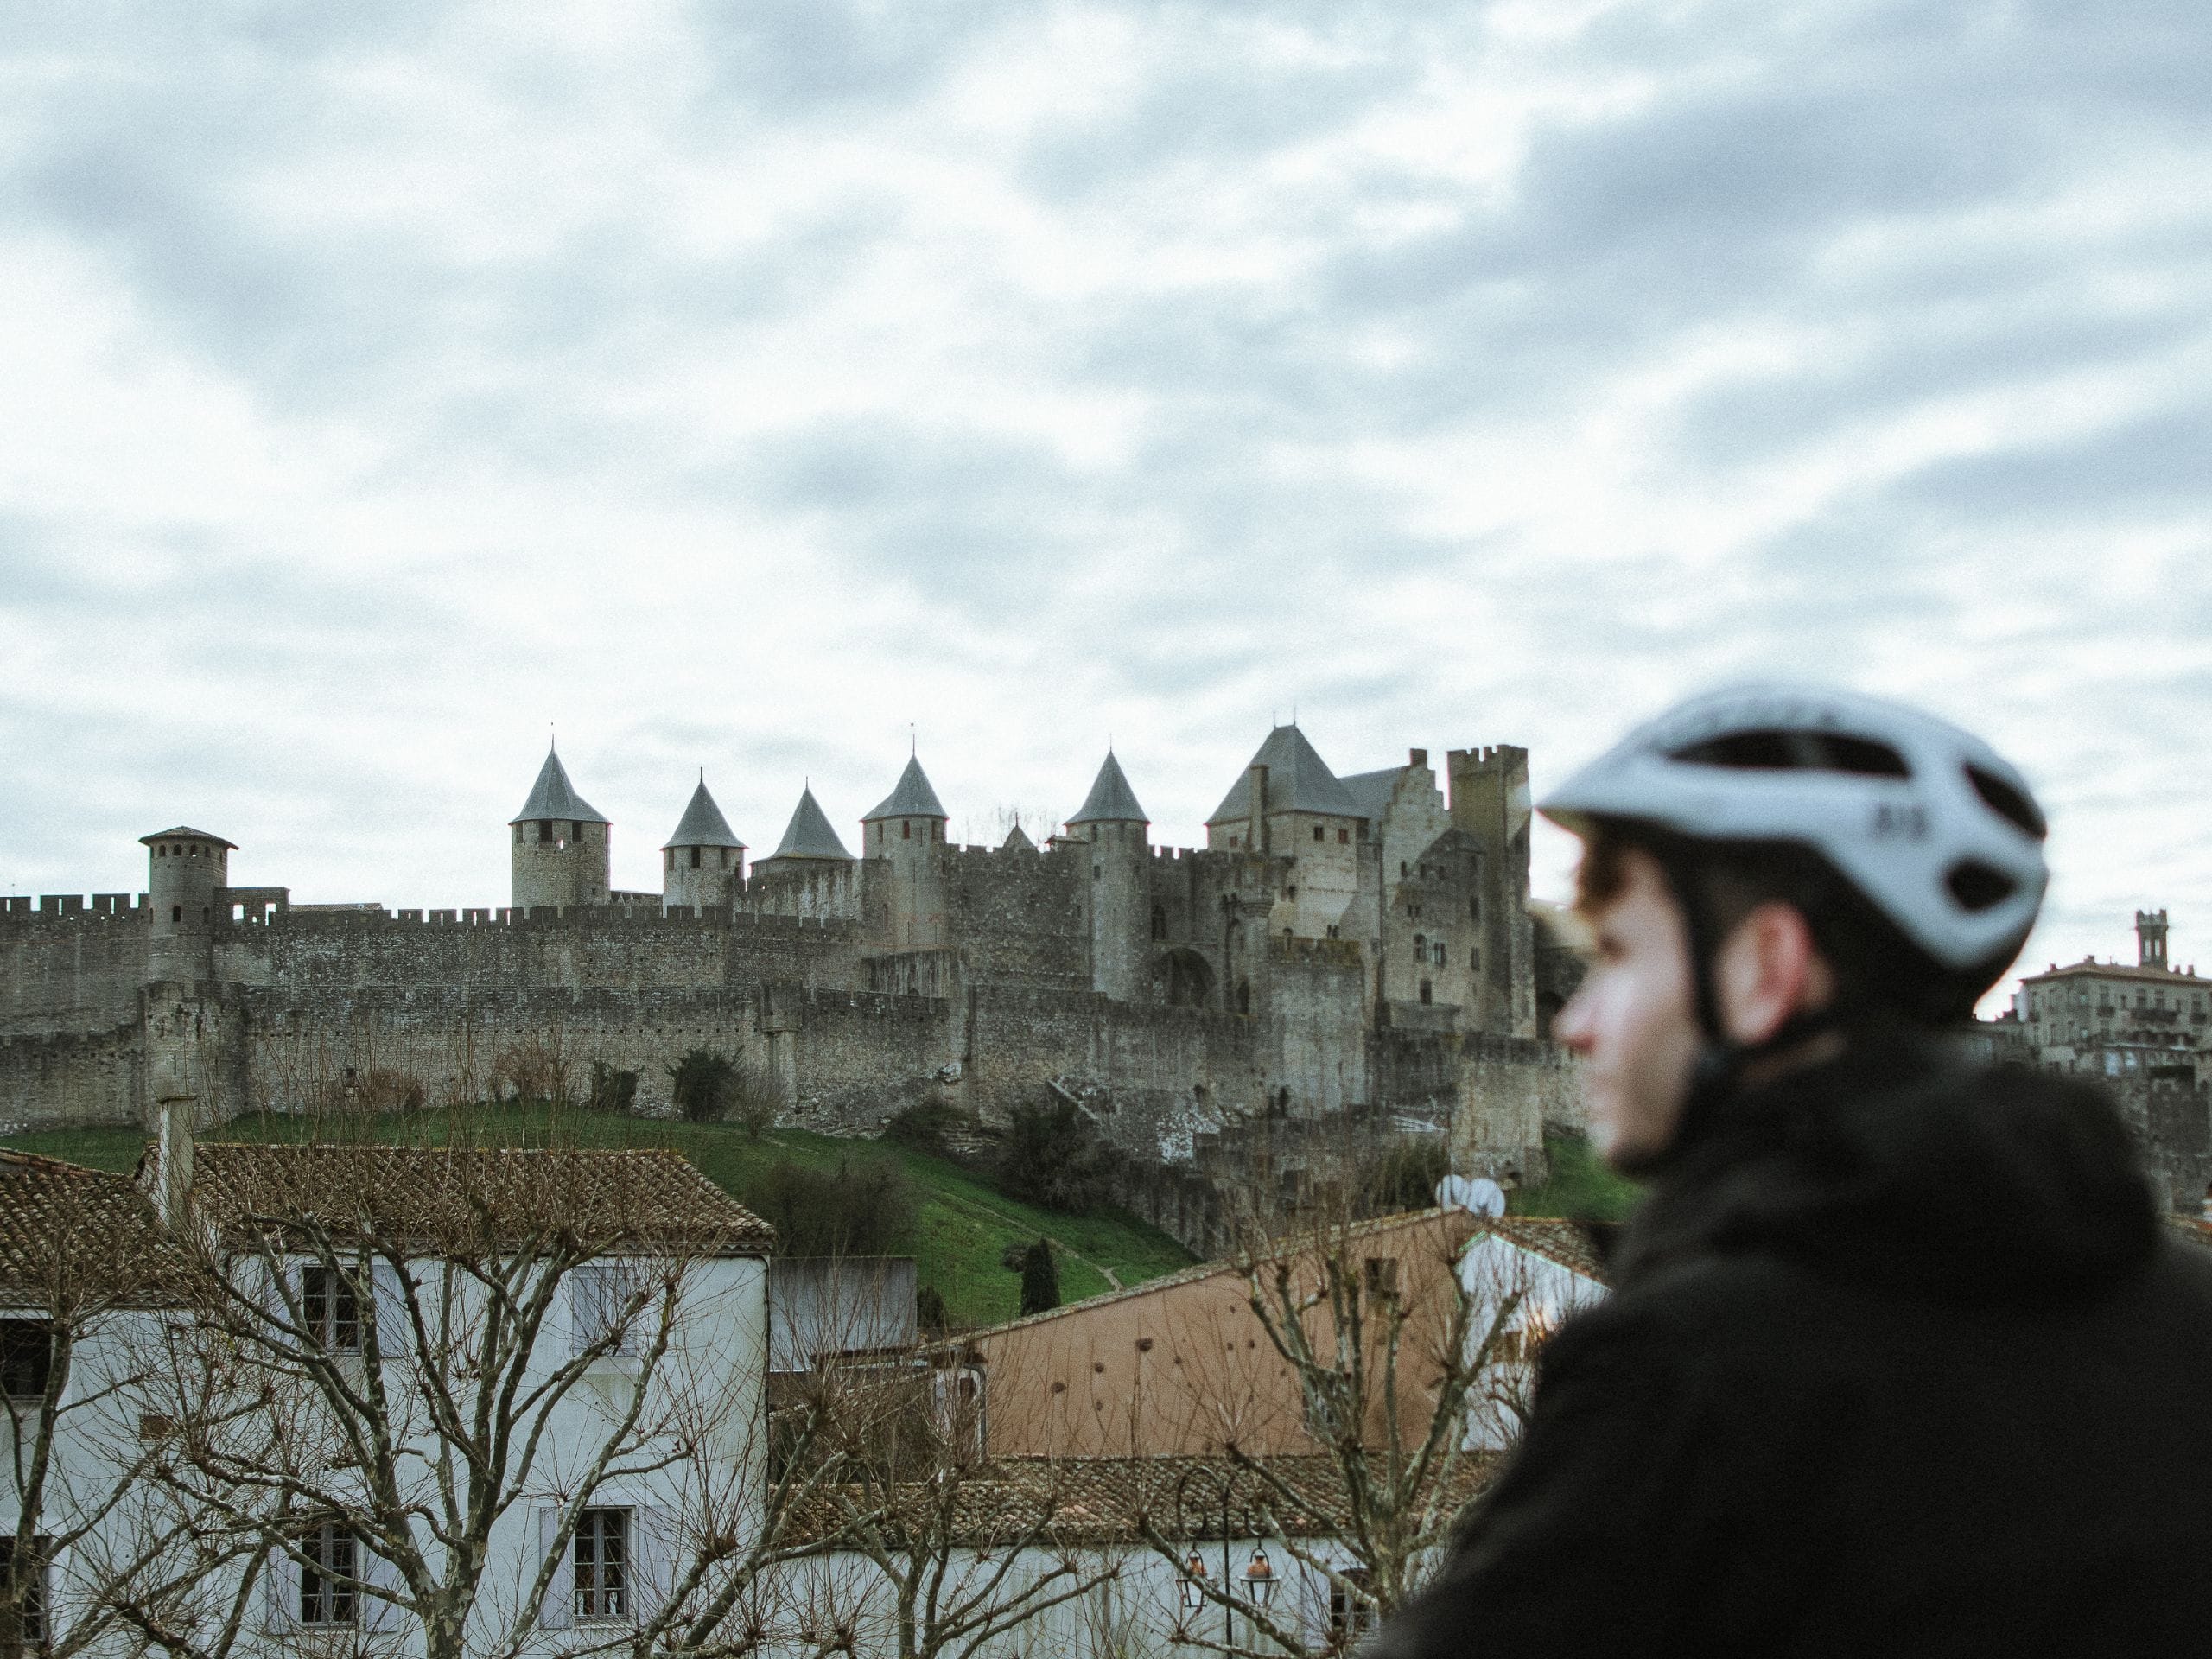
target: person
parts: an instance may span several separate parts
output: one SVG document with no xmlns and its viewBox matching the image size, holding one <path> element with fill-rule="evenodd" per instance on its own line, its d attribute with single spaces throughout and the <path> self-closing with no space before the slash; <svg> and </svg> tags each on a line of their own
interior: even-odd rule
<svg viewBox="0 0 2212 1659">
<path fill-rule="evenodd" d="M 1554 1030 L 1580 1057 L 1596 1148 L 1649 1185 L 1616 1243 L 1611 1298 L 1564 1324 L 1547 1345 L 1522 1440 L 1465 1522 L 1435 1579 L 1372 1639 L 1376 1656 L 1652 1655 L 2113 1655 L 2212 1651 L 2212 1256 L 2162 1225 L 2124 1127 L 2098 1087 L 2064 1075 L 1969 1065 L 1944 1029 L 1965 1020 L 2022 946 L 2044 893 L 2044 820 L 2024 779 L 1986 744 L 1945 721 L 1888 702 L 1812 687 L 1731 689 L 1692 700 L 1638 729 L 1538 807 L 1583 840 L 1577 905 L 1594 931 L 1594 963 Z"/>
</svg>

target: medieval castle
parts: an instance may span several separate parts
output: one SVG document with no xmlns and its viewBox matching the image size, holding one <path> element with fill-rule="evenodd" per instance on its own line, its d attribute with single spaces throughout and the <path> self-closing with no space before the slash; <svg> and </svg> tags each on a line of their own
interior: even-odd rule
<svg viewBox="0 0 2212 1659">
<path fill-rule="evenodd" d="M 552 753 L 510 826 L 512 905 L 452 912 L 290 904 L 287 888 L 232 885 L 227 839 L 184 826 L 149 836 L 147 893 L 8 899 L 0 918 L 0 1126 L 142 1120 L 161 1099 L 192 1096 L 207 1116 L 329 1109 L 371 1077 L 404 1079 L 426 1100 L 483 1098 L 517 1052 L 535 1053 L 578 1086 L 588 1073 L 633 1075 L 637 1110 L 668 1109 L 670 1062 L 695 1046 L 743 1056 L 792 1122 L 840 1133 L 871 1132 L 906 1104 L 940 1098 L 988 1121 L 1057 1090 L 1134 1157 L 1188 1169 L 1244 1126 L 1367 1120 L 1451 1137 L 1460 1168 L 1496 1169 L 1540 1160 L 1543 1120 L 1575 1116 L 1570 1071 L 1538 1033 L 1553 1001 L 1528 902 L 1529 798 L 1526 751 L 1505 746 L 1449 753 L 1442 783 L 1421 749 L 1403 765 L 1339 778 L 1294 725 L 1274 728 L 1209 819 L 1204 849 L 1156 848 L 1133 785 L 1109 753 L 1080 810 L 1040 848 L 1017 827 L 1000 848 L 958 847 L 918 757 L 861 823 L 856 856 L 806 791 L 772 854 L 751 861 L 702 780 L 664 848 L 659 894 L 612 890 L 608 821 L 587 803 Z"/>
</svg>

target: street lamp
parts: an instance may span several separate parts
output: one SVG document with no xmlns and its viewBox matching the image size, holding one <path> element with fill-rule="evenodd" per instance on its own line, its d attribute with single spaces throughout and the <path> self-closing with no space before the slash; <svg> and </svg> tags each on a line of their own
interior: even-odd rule
<svg viewBox="0 0 2212 1659">
<path fill-rule="evenodd" d="M 1198 1551 L 1194 1550 L 1190 1554 L 1179 1584 L 1181 1604 L 1186 1613 L 1195 1614 L 1202 1608 L 1205 1599 L 1204 1586 L 1209 1575 Z"/>
<path fill-rule="evenodd" d="M 1277 1586 L 1272 1567 L 1263 1547 L 1257 1548 L 1244 1573 L 1246 1597 L 1262 1611 L 1266 1610 Z"/>
</svg>

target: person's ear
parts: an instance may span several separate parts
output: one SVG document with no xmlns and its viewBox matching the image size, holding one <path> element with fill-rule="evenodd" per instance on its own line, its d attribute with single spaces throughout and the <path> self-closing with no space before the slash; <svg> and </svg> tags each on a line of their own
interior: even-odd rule
<svg viewBox="0 0 2212 1659">
<path fill-rule="evenodd" d="M 1769 1039 L 1793 1014 L 1821 1006 L 1833 995 L 1833 976 L 1818 950 L 1805 918 L 1793 906 L 1775 900 L 1755 906 L 1732 930 L 1717 957 L 1716 987 L 1723 1029 L 1732 1042 L 1751 1046 Z"/>
</svg>

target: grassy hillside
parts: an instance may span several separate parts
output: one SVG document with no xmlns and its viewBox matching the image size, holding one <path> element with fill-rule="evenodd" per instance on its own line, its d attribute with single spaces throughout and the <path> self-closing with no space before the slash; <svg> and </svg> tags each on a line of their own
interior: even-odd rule
<svg viewBox="0 0 2212 1659">
<path fill-rule="evenodd" d="M 671 1147 L 685 1154 L 709 1179 L 741 1200 L 777 1159 L 827 1170 L 880 1161 L 896 1166 L 911 1184 L 918 1202 L 911 1238 L 893 1246 L 918 1258 L 920 1283 L 937 1287 L 955 1322 L 979 1325 L 1014 1317 L 1018 1306 L 1019 1277 L 1001 1263 L 1007 1246 L 1046 1236 L 1055 1243 L 1063 1300 L 1070 1301 L 1160 1276 L 1188 1264 L 1192 1257 L 1169 1236 L 1126 1212 L 1084 1218 L 1058 1215 L 1001 1196 L 957 1165 L 907 1148 L 785 1129 L 752 1142 L 734 1125 L 701 1125 L 582 1113 L 493 1109 L 455 1118 L 438 1111 L 346 1121 L 347 1136 L 371 1142 L 442 1142 L 457 1129 L 483 1144 Z M 147 1139 L 139 1128 L 100 1127 L 10 1136 L 0 1144 L 126 1173 L 135 1166 Z M 250 1141 L 302 1139 L 311 1125 L 295 1117 L 256 1117 L 226 1123 L 209 1138 Z M 327 1137 L 336 1126 L 327 1120 L 313 1127 Z"/>
<path fill-rule="evenodd" d="M 1549 1134 L 1545 1143 L 1550 1166 L 1549 1179 L 1541 1185 L 1521 1188 L 1509 1195 L 1510 1212 L 1517 1215 L 1573 1217 L 1603 1221 L 1624 1221 L 1642 1195 L 1643 1188 L 1602 1163 L 1586 1140 L 1579 1135 Z"/>
</svg>

